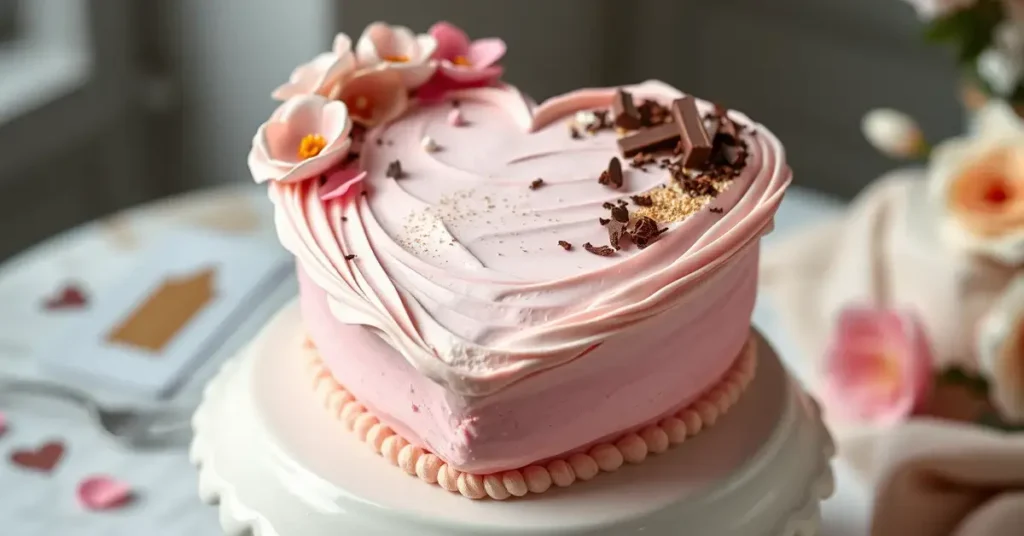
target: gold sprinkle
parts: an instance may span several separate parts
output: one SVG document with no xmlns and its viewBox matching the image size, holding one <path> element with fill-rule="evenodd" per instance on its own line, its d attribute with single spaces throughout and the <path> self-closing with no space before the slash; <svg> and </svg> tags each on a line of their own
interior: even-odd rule
<svg viewBox="0 0 1024 536">
<path fill-rule="evenodd" d="M 699 211 L 711 202 L 713 197 L 709 195 L 693 196 L 689 192 L 684 192 L 679 183 L 674 181 L 669 184 L 657 188 L 646 193 L 652 200 L 652 206 L 639 207 L 632 213 L 637 216 L 646 216 L 664 224 L 682 221 Z M 732 181 L 728 180 L 711 182 L 716 191 L 720 193 L 726 190 Z"/>
</svg>

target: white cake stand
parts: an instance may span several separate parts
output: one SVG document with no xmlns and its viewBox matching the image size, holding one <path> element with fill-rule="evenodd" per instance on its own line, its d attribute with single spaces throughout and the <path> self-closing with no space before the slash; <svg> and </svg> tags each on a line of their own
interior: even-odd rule
<svg viewBox="0 0 1024 536">
<path fill-rule="evenodd" d="M 283 536 L 418 536 L 575 535 L 601 536 L 646 535 L 781 536 L 817 534 L 819 523 L 819 501 L 832 493 L 833 483 L 829 460 L 835 451 L 814 404 L 788 377 L 774 352 L 761 340 L 757 377 L 735 407 L 710 429 L 663 454 L 568 488 L 508 501 L 473 501 L 410 477 L 375 454 L 322 409 L 304 376 L 301 343 L 303 334 L 296 304 L 284 308 L 247 350 L 227 364 L 207 388 L 205 399 L 194 418 L 195 437 L 191 457 L 200 469 L 200 494 L 205 502 L 219 503 L 221 525 L 228 535 Z"/>
</svg>

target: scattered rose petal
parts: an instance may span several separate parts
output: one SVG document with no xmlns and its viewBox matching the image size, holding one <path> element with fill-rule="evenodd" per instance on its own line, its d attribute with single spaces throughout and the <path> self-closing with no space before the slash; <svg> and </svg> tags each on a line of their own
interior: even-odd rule
<svg viewBox="0 0 1024 536">
<path fill-rule="evenodd" d="M 133 493 L 130 487 L 125 483 L 108 476 L 92 476 L 80 482 L 77 488 L 77 497 L 80 505 L 89 510 L 100 511 L 114 509 L 128 504 L 133 499 Z"/>
<path fill-rule="evenodd" d="M 68 284 L 55 295 L 47 299 L 44 303 L 44 308 L 48 310 L 74 309 L 86 306 L 88 301 L 84 292 L 77 286 L 72 284 Z"/>
<path fill-rule="evenodd" d="M 10 455 L 11 462 L 20 467 L 43 472 L 48 473 L 54 469 L 63 457 L 65 450 L 65 446 L 60 442 L 55 441 L 49 442 L 34 450 L 17 450 Z"/>
<path fill-rule="evenodd" d="M 367 175 L 366 171 L 354 168 L 340 170 L 328 176 L 327 181 L 319 188 L 319 195 L 321 200 L 328 201 L 343 196 L 350 188 L 363 180 Z"/>
<path fill-rule="evenodd" d="M 466 122 L 462 114 L 460 109 L 456 108 L 449 113 L 447 118 L 449 125 L 457 127 L 465 126 Z"/>
</svg>

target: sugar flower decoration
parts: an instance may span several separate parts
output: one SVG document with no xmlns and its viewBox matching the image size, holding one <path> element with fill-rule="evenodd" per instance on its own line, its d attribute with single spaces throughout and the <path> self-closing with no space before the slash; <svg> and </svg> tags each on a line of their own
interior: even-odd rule
<svg viewBox="0 0 1024 536">
<path fill-rule="evenodd" d="M 1009 105 L 994 100 L 976 114 L 973 131 L 965 136 L 944 142 L 933 152 L 929 172 L 929 185 L 943 215 L 943 234 L 952 244 L 968 252 L 989 257 L 1001 263 L 1013 266 L 1024 264 L 1024 124 Z"/>
<path fill-rule="evenodd" d="M 343 160 L 348 154 L 352 142 L 350 135 L 352 125 L 345 102 L 333 101 L 318 95 L 298 95 L 284 102 L 258 130 L 253 140 L 253 145 L 248 157 L 248 165 L 255 181 L 260 184 L 267 181 L 294 182 L 319 176 Z"/>
<path fill-rule="evenodd" d="M 1017 423 L 1024 423 L 1024 274 L 1014 280 L 981 321 L 977 338 L 979 365 L 980 370 L 987 378 L 991 387 L 990 394 L 993 403 L 1005 420 Z"/>
<path fill-rule="evenodd" d="M 842 420 L 874 425 L 893 425 L 909 417 L 925 400 L 931 386 L 933 355 L 922 327 L 915 316 L 908 312 L 862 307 L 850 307 L 840 312 L 832 339 L 826 351 L 824 366 L 824 400 L 829 413 Z"/>
<path fill-rule="evenodd" d="M 338 98 L 345 103 L 353 120 L 367 127 L 372 127 L 396 118 L 404 112 L 408 105 L 408 93 L 403 82 L 402 76 L 399 71 L 388 69 L 368 69 L 356 73 L 342 88 Z"/>
<path fill-rule="evenodd" d="M 862 132 L 871 145 L 881 152 L 893 158 L 908 159 L 923 156 L 927 151 L 927 145 L 920 127 L 910 116 L 897 110 L 882 108 L 872 110 L 863 117 L 862 124 Z"/>
<path fill-rule="evenodd" d="M 382 22 L 374 22 L 365 29 L 356 46 L 356 55 L 360 69 L 371 68 L 393 70 L 399 73 L 404 87 L 408 89 L 414 89 L 424 84 L 433 74 L 436 68 L 431 59 L 437 47 L 437 43 L 434 37 L 424 34 L 416 35 L 408 28 L 400 26 L 392 26 Z"/>
<path fill-rule="evenodd" d="M 437 41 L 437 48 L 433 58 L 439 62 L 439 72 L 453 81 L 464 84 L 474 84 L 492 82 L 502 76 L 503 68 L 496 63 L 502 59 L 506 51 L 506 43 L 498 38 L 488 38 L 471 41 L 463 30 L 447 22 L 439 22 L 430 28 L 429 33 Z"/>
<path fill-rule="evenodd" d="M 292 72 L 288 82 L 275 89 L 272 97 L 283 102 L 295 96 L 313 94 L 328 96 L 343 79 L 353 73 L 357 69 L 356 57 L 352 50 L 352 41 L 346 34 L 338 34 L 335 38 L 332 50 L 319 55 L 308 63 L 299 66 Z"/>
</svg>

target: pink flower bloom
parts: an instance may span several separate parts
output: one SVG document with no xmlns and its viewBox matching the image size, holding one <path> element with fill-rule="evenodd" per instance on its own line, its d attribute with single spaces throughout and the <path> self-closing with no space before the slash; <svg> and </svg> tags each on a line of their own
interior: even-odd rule
<svg viewBox="0 0 1024 536">
<path fill-rule="evenodd" d="M 434 74 L 435 67 L 431 61 L 437 46 L 436 40 L 432 36 L 424 34 L 416 35 L 408 28 L 400 26 L 393 26 L 380 22 L 371 23 L 365 30 L 356 45 L 356 55 L 360 69 L 384 69 L 398 71 L 405 88 L 413 89 L 422 85 Z"/>
<path fill-rule="evenodd" d="M 269 120 L 259 128 L 253 140 L 253 145 L 248 157 L 248 165 L 255 181 L 261 183 L 271 180 L 282 182 L 294 182 L 319 176 L 344 159 L 348 154 L 352 141 L 350 135 L 352 125 L 345 103 L 329 100 L 318 95 L 302 95 L 290 98 L 274 111 Z"/>
<path fill-rule="evenodd" d="M 349 112 L 354 120 L 368 128 L 391 120 L 402 114 L 408 105 L 408 95 L 401 75 L 397 70 L 376 68 L 358 72 L 342 86 L 338 98 L 346 104 Z"/>
<path fill-rule="evenodd" d="M 896 424 L 906 418 L 924 402 L 931 386 L 933 355 L 925 334 L 916 316 L 908 312 L 862 307 L 851 307 L 841 311 L 834 334 L 825 354 L 825 390 L 823 397 L 828 411 L 841 419 L 870 424 L 887 425 Z"/>
<path fill-rule="evenodd" d="M 909 3 L 916 9 L 920 18 L 924 20 L 930 20 L 944 16 L 956 11 L 972 7 L 978 0 L 905 0 Z"/>
<path fill-rule="evenodd" d="M 417 91 L 417 97 L 425 101 L 439 100 L 446 93 L 453 90 L 492 85 L 503 73 L 503 68 L 496 64 L 505 54 L 506 46 L 503 40 L 496 38 L 481 39 L 471 42 L 464 31 L 447 22 L 438 22 L 428 31 L 438 43 L 433 57 L 438 64 L 438 70 L 430 80 Z"/>
<path fill-rule="evenodd" d="M 503 68 L 496 64 L 506 53 L 506 44 L 500 38 L 489 38 L 476 40 L 471 42 L 464 31 L 447 22 L 439 22 L 430 28 L 429 33 L 438 43 L 433 58 L 439 61 L 439 71 L 451 80 L 463 84 L 473 84 L 487 82 L 492 82 L 501 76 Z"/>
<path fill-rule="evenodd" d="M 307 94 L 316 94 L 324 96 L 329 96 L 335 86 L 344 78 L 356 70 L 356 58 L 352 50 L 351 38 L 344 34 L 338 34 L 335 39 L 332 51 L 321 54 L 308 63 L 299 66 L 291 74 L 289 81 L 275 89 L 272 95 L 274 99 L 284 101 L 295 96 Z"/>
</svg>

